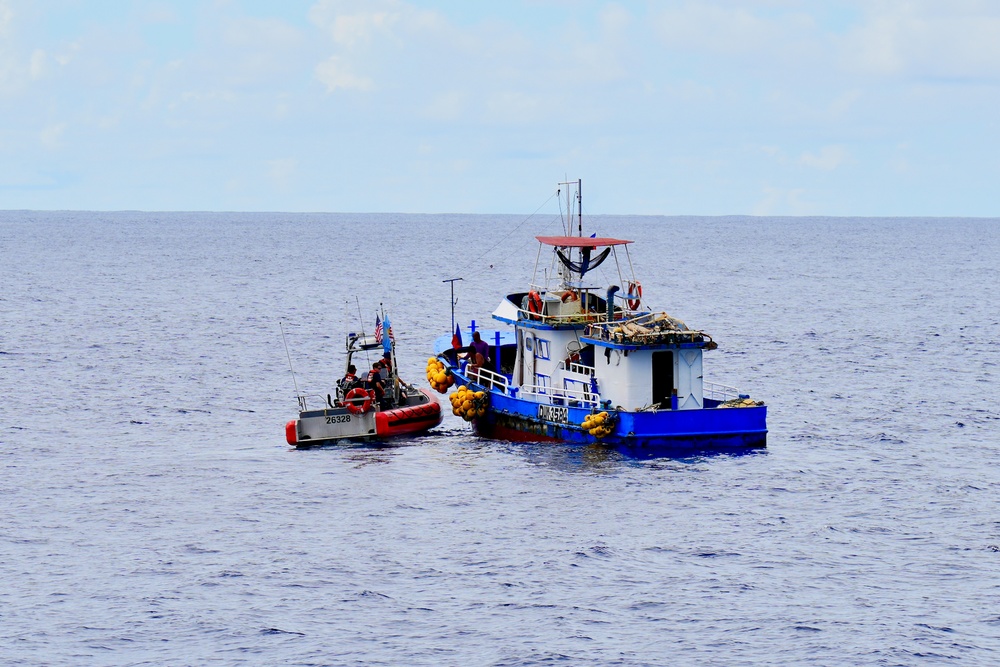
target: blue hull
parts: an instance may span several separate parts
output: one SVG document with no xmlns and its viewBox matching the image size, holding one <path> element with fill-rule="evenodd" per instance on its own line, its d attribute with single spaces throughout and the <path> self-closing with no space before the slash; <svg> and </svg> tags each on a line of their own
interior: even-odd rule
<svg viewBox="0 0 1000 667">
<path fill-rule="evenodd" d="M 611 412 L 617 419 L 613 433 L 600 440 L 579 426 L 592 411 L 588 408 L 567 406 L 556 411 L 558 421 L 541 418 L 538 402 L 512 397 L 493 390 L 486 414 L 472 422 L 477 432 L 484 437 L 522 441 L 558 441 L 585 444 L 601 443 L 625 450 L 687 453 L 706 450 L 746 450 L 766 447 L 766 406 L 735 408 L 708 408 L 692 410 L 665 410 L 645 412 Z M 460 382 L 468 384 L 468 379 L 453 369 Z"/>
</svg>

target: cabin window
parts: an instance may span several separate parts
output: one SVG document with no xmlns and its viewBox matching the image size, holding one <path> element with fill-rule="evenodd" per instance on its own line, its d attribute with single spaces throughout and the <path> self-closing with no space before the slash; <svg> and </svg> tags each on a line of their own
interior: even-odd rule
<svg viewBox="0 0 1000 667">
<path fill-rule="evenodd" d="M 536 349 L 535 354 L 538 359 L 549 360 L 549 341 L 544 339 L 537 339 L 536 344 Z"/>
<path fill-rule="evenodd" d="M 550 380 L 550 376 L 545 375 L 541 374 L 536 374 L 536 380 L 537 390 L 539 394 L 546 394 L 551 385 Z"/>
</svg>

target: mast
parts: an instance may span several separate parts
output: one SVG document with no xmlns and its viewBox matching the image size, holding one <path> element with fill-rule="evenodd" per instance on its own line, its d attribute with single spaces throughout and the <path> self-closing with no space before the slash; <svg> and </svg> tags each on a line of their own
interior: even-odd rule
<svg viewBox="0 0 1000 667">
<path fill-rule="evenodd" d="M 582 178 L 574 182 L 562 182 L 558 184 L 561 186 L 574 186 L 576 190 L 575 202 L 571 194 L 571 187 L 566 188 L 567 201 L 566 212 L 565 228 L 567 236 L 573 236 L 572 221 L 573 207 L 575 203 L 578 221 L 577 232 L 577 236 L 582 238 Z M 564 267 L 560 262 L 559 273 L 565 283 L 571 282 L 573 278 L 573 271 Z M 583 248 L 569 249 L 569 254 L 570 258 L 576 256 L 579 261 L 582 261 L 583 253 Z"/>
<path fill-rule="evenodd" d="M 578 179 L 577 184 L 577 199 L 578 221 L 578 234 L 581 238 L 583 236 L 582 231 L 582 179 Z"/>
</svg>

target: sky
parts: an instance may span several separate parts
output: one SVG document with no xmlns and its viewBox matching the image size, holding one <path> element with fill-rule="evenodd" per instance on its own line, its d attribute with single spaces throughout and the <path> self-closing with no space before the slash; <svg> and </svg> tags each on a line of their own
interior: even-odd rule
<svg viewBox="0 0 1000 667">
<path fill-rule="evenodd" d="M 583 179 L 584 213 L 678 215 L 1000 216 L 1000 3 L 993 0 L 682 0 L 602 2 L 585 0 L 424 1 L 386 0 L 117 0 L 0 0 L 0 210 L 288 211 L 443 213 L 531 213 L 551 195 L 560 180 Z"/>
</svg>

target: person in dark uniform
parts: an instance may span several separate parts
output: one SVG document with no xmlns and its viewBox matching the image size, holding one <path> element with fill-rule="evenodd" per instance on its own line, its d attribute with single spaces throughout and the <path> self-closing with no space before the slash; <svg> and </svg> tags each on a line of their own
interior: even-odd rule
<svg viewBox="0 0 1000 667">
<path fill-rule="evenodd" d="M 347 367 L 347 372 L 343 378 L 339 381 L 339 385 L 344 392 L 348 391 L 351 385 L 357 381 L 356 371 L 357 371 L 356 367 L 352 364 Z"/>
<path fill-rule="evenodd" d="M 365 382 L 367 389 L 375 392 L 375 398 L 378 402 L 380 408 L 385 409 L 387 406 L 385 399 L 385 392 L 384 383 L 381 374 L 381 362 L 377 361 L 372 364 L 372 369 L 368 374 Z"/>
</svg>

